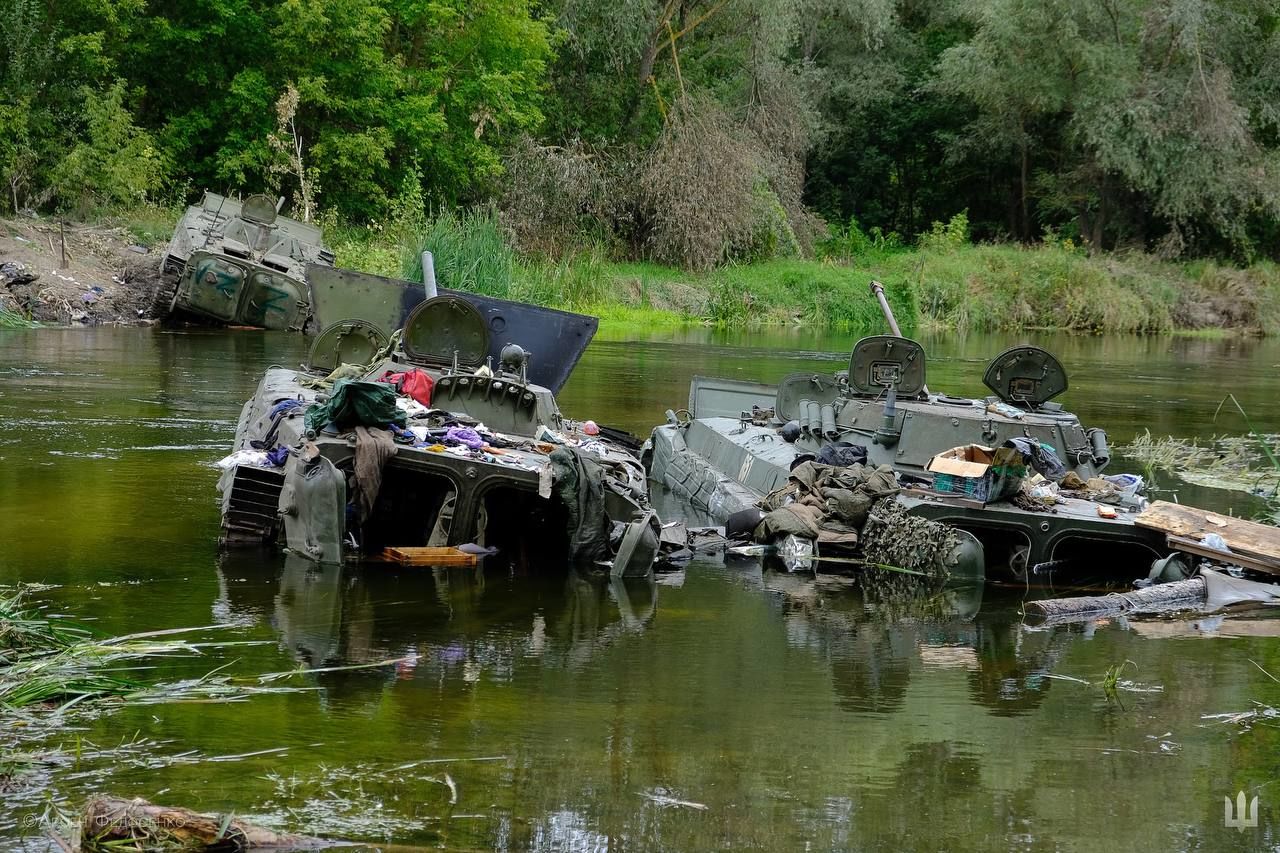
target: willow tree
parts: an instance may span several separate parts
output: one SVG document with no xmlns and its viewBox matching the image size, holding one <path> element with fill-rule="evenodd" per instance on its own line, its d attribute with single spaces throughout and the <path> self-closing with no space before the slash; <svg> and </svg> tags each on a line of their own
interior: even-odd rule
<svg viewBox="0 0 1280 853">
<path fill-rule="evenodd" d="M 1019 236 L 1032 237 L 1034 221 L 1052 225 L 1070 214 L 1081 238 L 1094 247 L 1128 239 L 1146 242 L 1153 225 L 1165 232 L 1164 245 L 1177 250 L 1189 236 L 1226 241 L 1245 255 L 1251 250 L 1247 225 L 1254 214 L 1280 215 L 1276 104 L 1280 99 L 1279 46 L 1275 0 L 1106 0 L 1088 4 L 1077 0 L 994 0 L 959 13 L 973 29 L 973 37 L 941 54 L 932 89 L 973 103 L 978 113 L 952 147 L 956 159 L 1002 157 L 1017 188 Z"/>
</svg>

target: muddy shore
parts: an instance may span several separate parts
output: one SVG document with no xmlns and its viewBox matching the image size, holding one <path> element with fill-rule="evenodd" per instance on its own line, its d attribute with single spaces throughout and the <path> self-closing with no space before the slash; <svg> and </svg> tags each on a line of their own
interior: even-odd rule
<svg viewBox="0 0 1280 853">
<path fill-rule="evenodd" d="M 125 228 L 68 223 L 64 225 L 55 220 L 21 217 L 0 220 L 0 309 L 40 323 L 59 325 L 135 325 L 152 323 L 152 307 L 160 284 L 159 265 L 163 245 L 141 246 Z"/>
</svg>

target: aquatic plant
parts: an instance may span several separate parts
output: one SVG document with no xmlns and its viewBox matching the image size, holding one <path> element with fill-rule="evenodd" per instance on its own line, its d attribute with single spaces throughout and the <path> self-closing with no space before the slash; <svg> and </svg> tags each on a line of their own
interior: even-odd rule
<svg viewBox="0 0 1280 853">
<path fill-rule="evenodd" d="M 1162 469 L 1175 474 L 1188 482 L 1209 487 L 1248 492 L 1267 498 L 1274 495 L 1280 486 L 1280 469 L 1259 464 L 1268 461 L 1265 452 L 1274 453 L 1273 449 L 1280 441 L 1280 436 L 1272 434 L 1255 434 L 1243 436 L 1213 436 L 1207 439 L 1187 439 L 1168 436 L 1157 438 L 1148 431 L 1121 448 L 1121 452 L 1150 469 Z"/>
<path fill-rule="evenodd" d="M 1117 689 L 1120 684 L 1120 677 L 1127 665 L 1132 665 L 1136 672 L 1137 664 L 1133 661 L 1127 659 L 1107 668 L 1100 683 L 1101 688 L 1109 698 L 1114 697 Z"/>
<path fill-rule="evenodd" d="M 1263 520 L 1280 524 L 1280 434 L 1261 432 L 1255 428 L 1246 411 L 1233 394 L 1228 394 L 1220 403 L 1214 413 L 1215 422 L 1228 405 L 1240 415 L 1248 432 L 1241 436 L 1213 436 L 1202 444 L 1200 439 L 1156 438 L 1148 430 L 1121 449 L 1124 454 L 1138 461 L 1150 471 L 1155 468 L 1164 469 L 1193 484 L 1214 488 L 1247 492 L 1263 499 L 1267 504 Z"/>
<path fill-rule="evenodd" d="M 0 328 L 16 329 L 27 328 L 39 328 L 41 324 L 35 321 L 26 318 L 19 314 L 0 307 Z"/>
<path fill-rule="evenodd" d="M 223 626 L 146 632 L 110 638 L 95 638 L 88 630 L 57 619 L 48 618 L 26 603 L 26 588 L 0 593 L 0 715 L 34 707 L 61 712 L 90 700 L 140 704 L 182 701 L 241 701 L 257 693 L 294 691 L 308 688 L 264 686 L 240 682 L 215 670 L 199 678 L 163 683 L 147 683 L 125 674 L 141 660 L 172 656 L 197 657 L 208 647 L 226 647 L 233 642 L 197 643 L 174 636 L 198 630 L 213 630 Z"/>
</svg>

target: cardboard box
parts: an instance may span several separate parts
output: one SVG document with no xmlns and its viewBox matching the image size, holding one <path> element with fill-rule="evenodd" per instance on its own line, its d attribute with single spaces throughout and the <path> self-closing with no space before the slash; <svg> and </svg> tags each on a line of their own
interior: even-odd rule
<svg viewBox="0 0 1280 853">
<path fill-rule="evenodd" d="M 934 490 L 942 493 L 962 495 L 986 503 L 1002 499 L 1017 492 L 1026 471 L 1021 454 L 1016 448 L 1004 447 L 995 449 L 979 445 L 967 445 L 950 449 L 934 456 L 926 467 L 926 471 L 934 474 Z"/>
</svg>

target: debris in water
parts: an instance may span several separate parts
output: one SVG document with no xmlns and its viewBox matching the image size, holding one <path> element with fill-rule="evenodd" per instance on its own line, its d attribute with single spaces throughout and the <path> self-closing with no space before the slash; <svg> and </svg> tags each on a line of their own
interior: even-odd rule
<svg viewBox="0 0 1280 853">
<path fill-rule="evenodd" d="M 1274 721 L 1280 720 L 1280 710 L 1262 703 L 1255 702 L 1255 708 L 1245 711 L 1220 713 L 1200 716 L 1202 720 L 1211 722 L 1235 724 L 1241 726 L 1241 731 L 1248 731 L 1256 724 L 1265 725 L 1275 727 L 1280 724 Z"/>
<path fill-rule="evenodd" d="M 704 804 L 692 801 L 675 798 L 663 793 L 643 792 L 636 792 L 640 796 L 662 806 L 680 807 L 703 811 L 708 810 L 708 806 Z"/>
<path fill-rule="evenodd" d="M 88 853 L 127 850 L 168 851 L 225 851 L 229 853 L 265 849 L 288 850 L 314 850 L 346 845 L 346 843 L 305 836 L 283 834 L 240 820 L 231 815 L 206 815 L 183 808 L 154 805 L 141 799 L 128 800 L 107 796 L 99 796 L 90 800 L 84 808 L 79 827 L 79 849 Z"/>
</svg>

